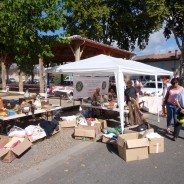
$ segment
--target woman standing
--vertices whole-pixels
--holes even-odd
[[[176,112],[178,108],[177,104],[177,100],[178,94],[180,94],[184,89],[183,87],[179,85],[179,78],[173,78],[171,81],[171,85],[168,89],[165,97],[164,102],[166,104],[167,114],[167,128],[166,130],[169,134],[170,132],[170,128],[172,120],[173,118],[174,124],[175,127],[177,121],[176,120]]]

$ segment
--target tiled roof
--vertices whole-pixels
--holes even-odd
[[[170,52],[172,53],[159,54],[151,55],[137,56],[133,58],[133,60],[138,61],[155,61],[168,60],[172,60],[179,59],[181,55],[181,54],[180,52],[174,53],[176,52]]]
[[[109,48],[115,50],[122,52],[128,53],[129,55],[134,56],[135,54],[126,50],[122,49],[112,46],[98,42],[93,40],[82,37],[79,35],[75,35],[68,37],[68,38],[72,40],[78,39],[92,43],[97,44],[97,45]]]

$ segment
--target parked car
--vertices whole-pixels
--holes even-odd
[[[39,84],[40,83],[39,79],[35,79],[33,80],[34,84]]]
[[[53,89],[52,94],[56,96],[61,96],[61,95],[66,97],[68,95],[72,92],[73,94],[73,90],[74,88],[70,86],[57,86]]]
[[[156,88],[155,81],[149,81],[151,82],[146,82],[144,85],[144,86],[141,91],[144,93],[142,94],[150,94],[155,95],[156,91]],[[157,82],[158,86],[158,94],[159,96],[163,95],[163,82],[159,81]]]
[[[16,83],[16,82],[15,78],[9,78],[8,83]]]

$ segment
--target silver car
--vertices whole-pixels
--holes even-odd
[[[156,85],[155,81],[149,81],[151,82],[146,82],[144,85],[144,86],[141,91],[144,93],[142,94],[150,94],[155,95],[156,93]],[[163,95],[163,82],[159,81],[157,81],[158,87],[158,91],[157,92],[159,96]]]

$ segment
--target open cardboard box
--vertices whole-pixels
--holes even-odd
[[[59,124],[61,128],[71,128],[76,127],[77,123],[76,124],[76,120],[72,120],[74,121],[60,121]]]
[[[79,126],[75,128],[74,136],[79,137],[86,137],[95,138],[96,136],[96,126],[87,126],[77,125]]]
[[[32,144],[28,139],[24,138],[20,138],[14,137],[10,138],[7,136],[1,136],[0,134],[0,157],[3,162],[5,162],[9,163],[13,161],[15,159],[23,154],[26,150],[30,148]],[[14,144],[20,141],[20,143],[16,145]],[[14,145],[16,146],[13,146]]]
[[[107,129],[107,121],[102,119],[96,119],[96,124],[100,124],[100,128],[101,130],[106,129]]]
[[[112,144],[116,145],[117,143],[117,141],[104,136],[103,134],[102,141],[102,142],[108,144]]]
[[[118,136],[118,140],[117,140],[119,156],[124,160],[128,162],[129,161],[140,160],[149,158],[148,157],[148,152],[149,142],[147,138],[142,138],[142,135],[139,133],[131,133],[127,134],[122,134]]]

